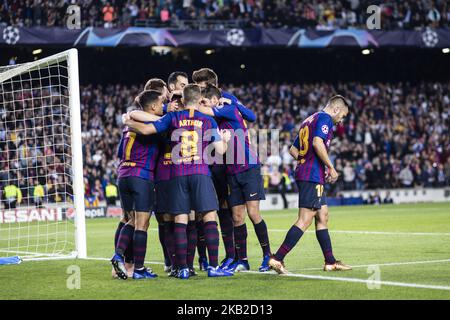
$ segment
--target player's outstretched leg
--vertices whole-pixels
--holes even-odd
[[[199,266],[199,270],[203,271],[207,271],[208,265],[207,252],[207,248],[205,236],[204,229],[203,221],[201,219],[196,221],[197,241],[197,248],[199,259],[198,257]]]
[[[128,221],[127,215],[126,212],[120,221],[116,229],[114,240],[114,251],[115,251],[121,231],[123,227]],[[112,277],[114,278],[118,278],[117,274],[113,266],[112,271]]]
[[[243,219],[235,219],[235,215],[233,212],[233,218],[235,226],[234,227],[234,235],[236,247],[237,255],[237,260],[230,265],[229,269],[236,272],[243,271],[247,271],[251,269],[248,262],[247,253],[247,235],[248,237],[247,227]],[[240,206],[243,208],[245,206]]]
[[[312,220],[316,213],[316,211],[304,208],[299,208],[299,216],[297,220],[293,226],[289,230],[282,244],[275,254],[269,259],[269,263],[270,267],[280,274],[288,274],[283,262],[285,257],[295,246],[312,222]]]
[[[133,279],[139,280],[140,279],[150,279],[158,277],[150,268],[146,268],[144,264],[147,248],[147,232],[149,225],[150,213],[146,212],[136,212],[135,217],[135,230],[133,240],[134,263],[135,265],[133,276]]]
[[[167,250],[171,263],[171,269],[168,271],[168,275],[172,277],[176,277],[178,273],[177,267],[176,254],[175,242],[174,235],[174,221],[172,221],[166,220],[164,232],[165,232],[165,238],[164,236],[165,243]]]
[[[218,213],[221,232],[222,238],[224,245],[226,255],[220,266],[223,269],[228,269],[235,259],[235,253],[234,232],[234,228],[233,221],[230,209],[221,207]]]
[[[319,243],[323,253],[325,262],[324,267],[324,271],[343,271],[352,269],[350,266],[346,265],[340,261],[336,260],[333,254],[331,239],[328,230],[328,206],[324,205],[321,209],[317,211],[315,218],[316,232],[316,237]]]
[[[221,269],[218,265],[218,259],[219,237],[218,226],[216,220],[216,211],[210,211],[212,212],[204,213],[203,217],[205,236],[208,252],[209,263],[208,270],[208,277],[216,277],[233,276],[233,271]]]
[[[171,268],[171,262],[170,257],[167,250],[165,238],[166,233],[165,232],[165,225],[166,223],[162,214],[156,214],[156,218],[158,223],[158,235],[161,247],[163,252],[164,258],[164,272],[169,272]]]
[[[128,278],[127,270],[125,266],[125,262],[124,255],[126,250],[132,241],[135,228],[134,227],[134,218],[131,214],[127,223],[121,227],[117,240],[116,244],[115,253],[111,259],[111,263],[118,278],[125,280]]]
[[[177,278],[182,279],[189,279],[189,269],[187,265],[187,232],[188,214],[180,214],[175,217],[174,232],[175,247],[177,267],[179,271],[178,272]]]
[[[259,201],[248,201],[247,206],[248,214],[253,223],[256,234],[262,250],[263,256],[263,260],[258,270],[261,272],[269,271],[270,268],[268,262],[271,254],[270,245],[267,228],[265,222],[262,218],[259,211]]]
[[[194,261],[197,244],[197,234],[196,221],[191,219],[188,223],[187,228],[187,263],[189,270],[190,276],[196,276],[197,274],[194,269]]]

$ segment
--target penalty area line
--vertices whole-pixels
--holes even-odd
[[[450,291],[450,286],[428,285],[424,284],[408,283],[389,281],[379,281],[356,278],[336,277],[328,276],[312,275],[302,274],[288,273],[290,274],[280,275],[283,277],[292,277],[309,279],[318,280],[325,280],[346,282],[359,283],[370,284],[371,286],[375,286],[379,285],[404,287],[415,288],[427,289],[440,290]],[[256,271],[242,271],[243,273],[260,274],[265,274],[274,275],[274,272],[268,273],[263,273]]]

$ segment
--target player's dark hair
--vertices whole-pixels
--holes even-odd
[[[218,86],[218,77],[217,75],[212,69],[208,68],[201,68],[201,69],[194,71],[192,76],[192,80],[196,83],[206,82],[208,84],[215,85],[213,86]]]
[[[202,96],[205,98],[210,99],[214,97],[220,99],[222,95],[220,89],[213,85],[208,84],[206,87],[201,90]]]
[[[348,110],[349,106],[349,105],[346,99],[341,95],[334,95],[328,100],[327,105],[333,105],[337,103],[342,103]]]
[[[188,79],[188,77],[187,73],[180,71],[177,71],[173,72],[169,75],[167,83],[169,84],[167,85],[173,84],[175,85],[177,83],[178,79],[178,77],[184,77]]]
[[[183,93],[184,105],[187,106],[198,103],[198,102],[201,98],[201,89],[198,85],[194,84],[189,84],[183,88]]]
[[[148,80],[146,84],[145,85],[144,90],[156,90],[160,92],[161,94],[164,90],[164,87],[168,87],[167,86],[164,80],[157,78],[153,78],[149,80]]]
[[[135,99],[136,104],[143,110],[145,110],[154,103],[158,101],[159,100],[161,96],[161,92],[160,92],[156,90],[145,90],[140,93],[139,94]]]

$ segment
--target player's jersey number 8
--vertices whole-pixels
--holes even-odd
[[[198,133],[195,131],[183,131],[181,137],[181,151],[182,157],[191,157],[197,155],[198,150],[197,146],[198,140]]]
[[[307,154],[309,146],[309,128],[308,126],[304,126],[306,127],[301,128],[299,134],[300,146],[299,155],[303,157],[304,156]]]

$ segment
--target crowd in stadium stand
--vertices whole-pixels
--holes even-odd
[[[280,155],[272,154],[263,159],[263,170],[266,190],[273,192],[295,191],[294,172],[295,164],[288,151],[302,120],[319,109],[331,95],[337,92],[347,97],[352,103],[350,114],[343,125],[337,126],[330,154],[341,177],[329,192],[335,194],[343,190],[412,187],[442,187],[450,184],[450,140],[449,135],[450,83],[429,83],[417,85],[399,84],[380,84],[365,85],[358,83],[340,84],[336,86],[325,84],[268,84],[252,84],[237,87],[230,85],[225,87],[258,115],[257,123],[249,125],[253,129],[280,129]],[[104,198],[103,188],[107,180],[115,180],[115,167],[117,163],[114,146],[118,144],[121,134],[121,115],[132,102],[139,90],[138,86],[128,87],[117,85],[103,86],[89,86],[81,89],[85,166],[85,177],[88,188],[87,193]]]
[[[332,84],[250,84],[243,86],[224,86],[257,114],[257,121],[249,126],[253,129],[279,129],[280,153],[262,156],[265,189],[270,192],[286,192],[295,191],[294,174],[295,163],[288,151],[301,122],[309,115],[319,110],[330,96],[336,93],[343,94],[351,103],[350,113],[344,124],[337,126],[331,149],[331,158],[341,177],[327,192],[335,195],[344,190],[359,190],[383,188],[438,187],[450,185],[450,83],[426,83],[415,85],[403,83],[393,84],[381,83],[366,85],[360,83]],[[16,107],[16,112],[6,114],[7,105],[0,103],[0,115],[4,121],[0,122],[0,151],[2,166],[0,173],[1,189],[9,179],[22,188],[23,198],[27,197],[31,204],[36,194],[34,188],[39,185],[45,187],[45,193],[53,196],[52,202],[67,194],[71,194],[70,182],[66,181],[68,166],[64,166],[63,154],[70,154],[68,133],[61,132],[64,128],[44,125],[53,118],[53,124],[64,121],[60,102],[54,101],[53,117],[42,115],[35,120],[21,121],[28,114],[23,112],[23,106]],[[116,151],[121,135],[121,116],[142,88],[138,86],[106,85],[80,87],[85,184],[87,196],[100,201],[105,199],[105,186],[116,181],[116,169],[118,162]],[[35,112],[43,111],[39,103],[50,104],[47,99],[36,99]],[[40,127],[32,132],[24,131],[25,125]],[[11,178],[12,169],[22,173]],[[9,153],[9,164],[4,161]],[[37,141],[39,148],[33,147]]]
[[[9,82],[3,83],[0,89],[0,198],[5,207],[14,207],[19,204],[33,205],[40,206],[45,196],[46,201],[53,202],[65,201],[67,197],[73,194],[70,178],[71,173],[70,166],[71,155],[69,126],[63,124],[69,122],[68,99],[67,90],[61,91],[58,86],[32,89],[29,82],[24,81],[19,91],[16,87],[13,94]]]
[[[35,26],[66,26],[68,5],[77,4],[81,8],[81,27],[91,26],[107,28],[133,26],[168,26],[178,28],[223,28],[231,25],[238,27],[308,27],[322,29],[357,27],[364,27],[368,16],[367,7],[374,4],[381,5],[382,29],[413,29],[427,26],[436,27],[448,27],[450,19],[450,4],[445,0],[370,1],[366,0],[309,0],[305,1],[293,0],[171,0],[165,1],[157,0],[18,0],[0,1],[0,25]],[[220,23],[208,24],[208,21],[215,21]],[[195,23],[185,24],[190,21]]]

